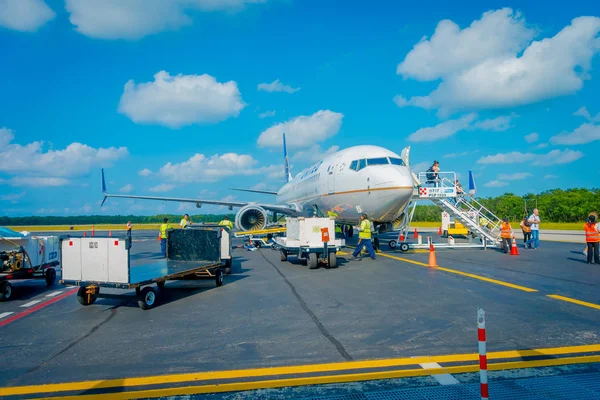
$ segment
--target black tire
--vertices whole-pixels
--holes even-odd
[[[216,286],[219,287],[223,285],[223,272],[221,269],[217,269],[215,273],[215,276]]]
[[[165,287],[166,281],[160,281],[156,283],[156,284],[159,289],[163,289]]]
[[[400,247],[401,252],[405,252],[409,250],[409,245],[406,243],[402,243],[401,242]]]
[[[13,294],[13,286],[8,281],[4,281],[0,283],[0,302],[7,301],[11,299]]]
[[[390,248],[395,249],[397,245],[397,241],[395,240],[390,240],[389,244]]]
[[[280,251],[280,259],[282,262],[287,261],[287,253],[283,251]]]
[[[232,258],[225,260],[225,272],[228,276],[231,272],[232,260]]]
[[[374,238],[373,240],[373,244],[374,250],[378,250],[380,249],[379,244],[380,246],[379,240],[378,238]]]
[[[88,306],[89,305],[94,304],[97,298],[94,294],[90,296],[90,300],[88,303],[88,296],[86,292],[87,287],[85,286],[80,286],[78,291],[77,294],[77,299],[80,304],[84,306]]]
[[[448,231],[446,230],[444,230],[442,234],[443,239],[444,238],[447,238],[448,236]]]
[[[138,299],[138,306],[143,310],[147,310],[153,308],[157,304],[158,300],[158,294],[157,290],[153,287],[146,286],[148,287],[143,288]]]
[[[337,268],[337,256],[336,252],[329,252],[328,257],[328,264],[329,268]]]
[[[262,244],[260,241],[254,241],[254,243],[253,243],[255,247],[260,248],[261,248]]]
[[[56,280],[56,271],[54,268],[50,268],[46,270],[45,277],[46,284],[47,286],[51,286],[55,284]]]
[[[309,253],[308,258],[308,265],[309,269],[314,269],[318,268],[318,258],[316,253]]]

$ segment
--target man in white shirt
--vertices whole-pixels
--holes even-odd
[[[527,219],[530,224],[532,238],[527,241],[526,245],[536,250],[539,248],[539,225],[540,221],[539,212],[537,208],[533,210],[533,214]],[[530,245],[533,243],[533,246]]]

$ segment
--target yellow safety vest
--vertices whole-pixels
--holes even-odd
[[[335,225],[335,232],[338,233],[342,233],[342,229],[340,225]]]
[[[188,221],[189,220],[187,220],[184,218],[183,218],[180,223],[180,225],[183,229],[184,228],[189,224]]]
[[[364,219],[361,223],[360,225],[359,238],[364,239],[371,239],[371,228],[370,223],[371,222],[366,219]]]
[[[219,225],[228,227],[229,230],[232,230],[233,228],[233,223],[231,221],[227,220],[223,220],[219,222]]]
[[[170,224],[162,224],[160,227],[161,238],[164,239],[168,238],[167,237],[167,230],[172,228],[171,227]]]

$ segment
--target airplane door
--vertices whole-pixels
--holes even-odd
[[[339,163],[339,158],[337,158],[334,164],[330,165],[327,170],[328,173],[327,184],[328,193],[332,195],[335,191],[335,182],[336,168]]]

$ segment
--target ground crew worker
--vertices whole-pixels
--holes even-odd
[[[219,223],[220,226],[224,226],[228,228],[230,232],[233,228],[233,223],[229,220],[227,216],[224,216],[223,219]]]
[[[163,218],[163,223],[160,227],[161,245],[161,253],[163,257],[166,257],[167,239],[167,230],[172,229],[172,228],[170,224],[168,224],[168,218]]]
[[[596,221],[595,215],[590,215],[587,221],[584,225],[584,229],[586,236],[587,250],[587,263],[592,265],[592,257],[595,264],[600,264],[600,233],[597,226]]]
[[[132,226],[130,221],[129,220],[126,227],[126,231],[127,237],[129,237],[130,239],[131,235]]]
[[[531,238],[531,229],[530,224],[528,220],[528,216],[526,214],[523,219],[520,223],[521,228],[524,236],[524,240],[525,248],[531,248],[531,245],[526,244]]]
[[[505,253],[509,253],[509,250],[511,246],[511,231],[512,229],[508,218],[504,218],[501,227],[501,235],[503,248]]]
[[[180,227],[183,228],[188,228],[191,223],[191,221],[188,221],[189,217],[188,213],[187,215],[186,213],[183,218],[180,222]]]
[[[371,224],[366,214],[363,213],[360,218],[361,222],[358,228],[359,234],[359,243],[352,255],[352,260],[361,260],[358,256],[363,248],[366,247],[370,257],[375,261],[376,257],[371,241],[372,236],[371,233]]]
[[[539,226],[540,222],[539,211],[537,208],[533,210],[533,215],[529,216],[528,221],[530,225],[532,233],[531,239],[530,239],[525,243],[532,248],[537,250],[539,247]]]
[[[335,239],[340,239],[344,237],[341,225],[337,224],[335,224]],[[338,216],[338,214],[334,211],[328,211],[328,217],[331,218],[336,219]]]

